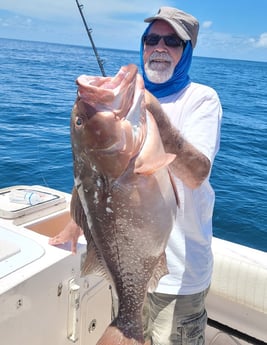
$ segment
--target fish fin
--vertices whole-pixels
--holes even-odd
[[[105,331],[101,338],[98,341],[96,345],[143,345],[144,341],[133,339],[135,338],[130,338],[125,336],[121,330],[114,326],[109,326]]]
[[[87,254],[81,268],[81,275],[84,276],[90,273],[92,273],[108,278],[102,262],[101,255],[99,254],[92,237],[91,231],[89,228],[86,215],[83,208],[77,191],[74,186],[72,193],[71,206],[71,215],[74,220],[83,231],[87,242]]]
[[[160,278],[169,273],[167,266],[166,256],[165,251],[160,257],[158,262],[154,269],[152,276],[148,284],[148,292],[151,292],[155,291],[156,288],[160,279]]]
[[[147,112],[147,133],[145,141],[140,153],[137,157],[135,164],[134,172],[146,175],[149,175],[162,168],[167,166],[176,158],[176,154],[166,153],[163,146],[158,128],[156,122],[151,113]]]
[[[70,211],[72,219],[76,222],[76,223],[83,231],[87,241],[87,242],[91,239],[89,238],[91,235],[90,230],[88,226],[87,218],[81,203],[78,193],[76,188],[74,187],[72,191],[72,195],[70,207]]]
[[[165,154],[154,156],[153,158],[151,155],[150,159],[145,162],[142,162],[142,164],[134,169],[134,173],[146,175],[150,175],[154,173],[158,170],[168,165],[174,160],[176,156],[173,154],[167,153],[163,153]]]
[[[110,280],[107,274],[103,264],[101,255],[99,254],[97,249],[92,238],[91,239],[87,244],[87,254],[85,259],[82,265],[81,271],[81,275],[84,276],[90,273],[93,274],[103,277],[109,280]]]

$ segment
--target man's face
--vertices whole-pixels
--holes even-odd
[[[180,60],[183,52],[183,46],[171,47],[166,45],[163,39],[159,39],[161,40],[155,45],[149,45],[144,42],[144,50],[143,54],[144,66],[145,72],[149,80],[155,83],[163,83],[171,78],[175,67]],[[174,30],[167,22],[160,20],[156,20],[152,25],[148,33],[149,34],[155,34],[163,36],[170,35],[176,35]]]

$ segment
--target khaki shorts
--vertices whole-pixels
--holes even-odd
[[[207,314],[205,308],[205,298],[208,292],[208,289],[203,292],[191,295],[171,295],[159,293],[148,294],[148,297],[144,307],[144,333],[146,341],[150,339],[153,345],[205,345],[205,330],[207,322]]]

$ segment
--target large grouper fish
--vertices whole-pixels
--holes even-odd
[[[71,132],[74,170],[74,186],[71,207],[72,217],[83,230],[87,241],[87,256],[84,267],[85,272],[105,273],[115,288],[118,300],[118,313],[97,344],[102,345],[144,345],[142,314],[143,305],[147,292],[155,288],[161,276],[167,273],[165,249],[176,213],[177,205],[177,197],[168,168],[175,156],[165,153],[156,123],[152,115],[146,110],[144,82],[135,65],[122,66],[116,77],[79,76],[77,80],[78,89],[77,98],[73,108],[71,123]]]

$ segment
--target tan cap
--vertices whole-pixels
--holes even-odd
[[[191,15],[180,10],[175,8],[169,7],[161,7],[156,15],[152,17],[146,18],[144,21],[149,23],[155,20],[163,20],[170,24],[180,38],[186,41],[191,40],[192,45],[193,49],[196,45],[198,32],[199,28],[199,24],[197,19]]]

